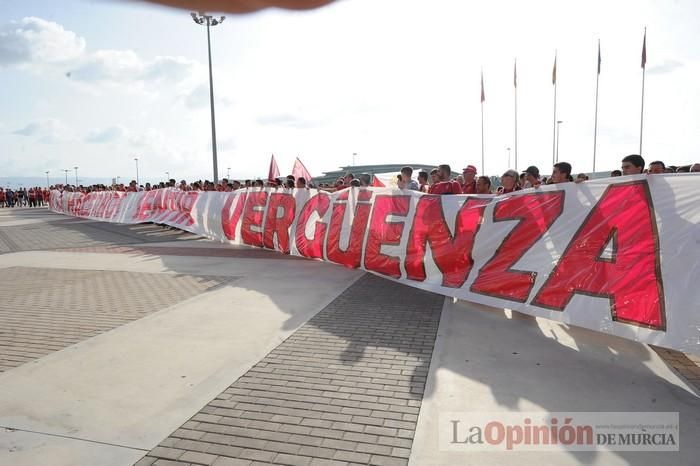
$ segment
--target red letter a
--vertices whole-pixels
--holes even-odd
[[[610,185],[570,243],[557,265],[531,303],[537,306],[563,311],[575,293],[586,294],[610,299],[613,320],[637,324],[656,329],[665,329],[663,287],[660,272],[659,250],[656,223],[646,180]],[[611,254],[604,254],[608,244],[612,250]]]

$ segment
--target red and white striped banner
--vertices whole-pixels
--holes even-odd
[[[353,188],[333,193],[314,190],[251,189],[232,192],[186,192],[170,189],[134,193],[98,192],[86,194],[52,191],[50,204],[52,211],[90,219],[124,223],[154,222],[170,225],[214,240],[270,249],[362,269],[429,291],[470,301],[510,309],[640,341],[700,354],[700,176],[691,174],[623,177],[572,184],[551,185],[500,196],[438,196],[409,191],[375,188],[367,189]]]

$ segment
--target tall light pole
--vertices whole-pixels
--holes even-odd
[[[74,167],[75,173],[75,185],[78,186],[78,166],[76,166]]]
[[[192,12],[191,15],[195,23],[202,25],[206,24],[207,32],[208,54],[209,69],[210,99],[211,118],[212,138],[213,162],[213,167],[214,183],[218,183],[218,173],[217,152],[214,102],[211,51],[210,28],[223,22],[225,18],[224,15],[217,19],[200,11],[199,13]]]
[[[170,177],[169,171],[168,173],[167,171],[165,172],[167,180],[169,181]]]
[[[511,169],[511,148],[509,147],[506,148],[508,155],[508,169]]]
[[[134,159],[136,167],[136,177],[137,187],[140,186],[139,174],[138,159],[136,156]]]
[[[65,173],[65,184],[68,185],[68,182],[67,180],[68,172],[71,170],[67,169],[63,169],[63,170]]]
[[[560,161],[559,160],[559,145],[560,135],[559,137],[560,131],[560,124],[564,122],[561,120],[557,120],[557,130],[556,153],[556,162]]]
[[[48,190],[50,185],[49,178],[49,171],[44,172],[46,173],[47,181],[47,188]]]
[[[229,166],[227,169],[227,179],[230,179],[230,172],[231,168]]]
[[[356,163],[356,159],[357,153],[354,152],[352,155],[352,163],[354,167]]]

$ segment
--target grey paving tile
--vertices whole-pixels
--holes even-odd
[[[202,451],[201,443],[212,445],[205,452],[218,458],[229,457],[252,462],[295,465],[336,464],[405,464],[411,447],[427,372],[444,298],[366,274],[218,396],[172,435],[180,439],[177,448],[193,441],[191,453]],[[180,462],[212,457],[192,455],[180,458]]]

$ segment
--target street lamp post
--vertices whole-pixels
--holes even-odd
[[[136,177],[137,187],[140,186],[139,174],[138,159],[139,158],[134,158],[135,163],[136,167]]]
[[[210,101],[212,137],[213,167],[214,183],[218,183],[218,171],[217,152],[214,103],[213,90],[212,62],[211,57],[211,51],[210,28],[219,24],[224,21],[225,17],[221,16],[219,19],[214,18],[210,15],[207,15],[203,12],[196,13],[192,11],[191,15],[195,23],[202,25],[206,24],[207,32],[208,54],[209,69]]]
[[[230,172],[231,168],[229,166],[227,169],[227,179],[231,180],[230,179]]]
[[[559,137],[560,131],[560,124],[564,122],[562,120],[558,120],[557,123],[557,134],[556,153],[556,161],[558,164],[559,158],[559,147],[560,135]]]
[[[509,147],[507,147],[508,159],[508,169],[512,168],[511,167],[511,148]]]
[[[167,181],[169,181],[170,180],[170,176],[169,172],[165,171],[167,172],[165,172]]]
[[[44,172],[46,173],[47,181],[47,188],[48,190],[50,185],[49,178],[49,171]]]
[[[63,169],[63,170],[65,173],[65,184],[68,185],[68,182],[67,180],[68,172],[71,170],[67,169]]]
[[[355,166],[356,162],[356,158],[357,154],[355,151],[352,155],[352,165]]]
[[[74,167],[75,173],[75,185],[78,186],[78,166],[76,166]]]

